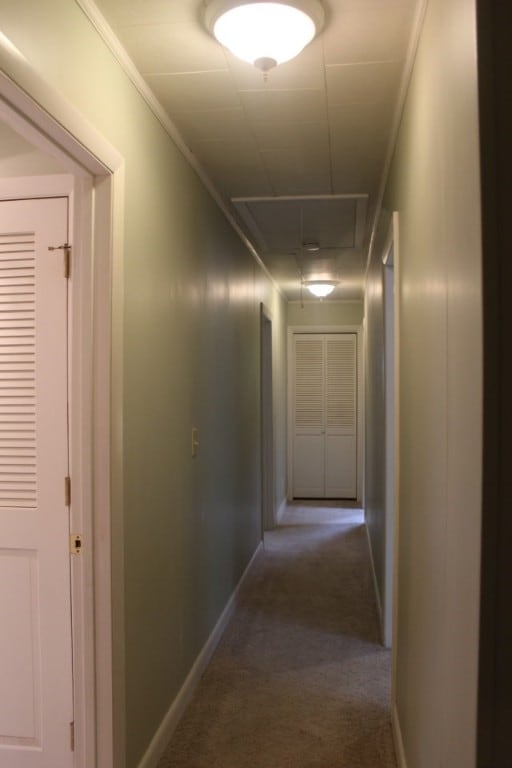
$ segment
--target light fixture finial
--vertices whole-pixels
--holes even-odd
[[[256,67],[261,70],[265,75],[268,71],[276,66],[278,62],[274,58],[268,57],[260,57],[253,62]]]

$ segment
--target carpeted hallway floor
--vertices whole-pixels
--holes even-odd
[[[243,589],[240,604],[158,768],[396,768],[390,721],[389,702],[390,654],[379,645],[376,613],[365,530],[358,510],[293,505],[288,508],[282,526],[265,536],[265,547]]]

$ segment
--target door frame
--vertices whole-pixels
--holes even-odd
[[[385,570],[381,628],[383,646],[393,649],[393,658],[396,663],[395,645],[397,614],[397,581],[398,559],[399,509],[399,342],[400,333],[399,294],[400,283],[399,260],[399,213],[394,211],[391,218],[382,259],[383,269],[384,315],[385,395]]]
[[[273,354],[272,331],[272,316],[269,310],[261,302],[260,307],[260,354],[261,390],[261,467],[262,489],[262,508],[261,512],[262,530],[262,539],[264,531],[274,529],[276,522],[275,502],[274,445],[273,414]]]
[[[75,679],[74,705],[76,738],[74,758],[75,768],[109,768],[113,765],[124,765],[124,671],[122,518],[122,223],[124,176],[123,158],[76,110],[61,94],[46,82],[7,39],[0,35],[0,118],[36,147],[58,160],[71,180],[73,203],[73,257],[72,306],[71,419],[75,427],[70,437],[74,522],[84,534],[84,552],[72,565],[72,588]]]
[[[385,381],[384,385],[385,407],[385,553],[383,611],[382,616],[382,640],[385,647],[390,648],[392,644],[393,564],[394,514],[395,495],[394,471],[394,442],[395,438],[394,417],[394,288],[393,243],[392,242],[383,262],[384,324],[384,369]]]
[[[357,495],[356,502],[361,505],[363,497],[364,418],[364,397],[363,384],[364,380],[363,331],[362,325],[318,326],[289,326],[287,338],[287,355],[288,379],[287,394],[288,411],[287,428],[287,499],[290,503],[293,498],[293,397],[294,375],[294,334],[305,334],[318,335],[340,333],[351,333],[356,335],[357,387],[357,429],[356,433],[357,445]]]

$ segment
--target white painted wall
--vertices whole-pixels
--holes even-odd
[[[407,768],[474,768],[475,752],[478,646],[482,433],[482,328],[480,219],[475,22],[475,0],[429,0],[385,198],[386,211],[398,210],[400,219],[400,446],[398,610],[395,679],[395,719],[402,757]],[[379,315],[382,298],[381,271],[374,266],[369,274],[368,295],[375,297],[374,318],[368,317],[369,326]],[[382,257],[374,253],[374,265]]]
[[[308,325],[315,326],[360,325],[363,320],[364,305],[362,301],[349,301],[337,302],[317,299],[312,301],[307,300],[302,304],[298,302],[288,302],[287,307],[287,326],[304,326]]]

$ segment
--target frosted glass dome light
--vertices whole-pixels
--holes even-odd
[[[319,280],[317,281],[306,282],[305,285],[309,292],[318,298],[323,298],[331,294],[335,287],[336,283],[333,281],[321,281]]]
[[[208,28],[219,42],[237,57],[254,65],[264,72],[279,64],[296,57],[315,36],[323,25],[324,13],[319,0],[273,0],[213,0],[206,8],[206,21]]]

